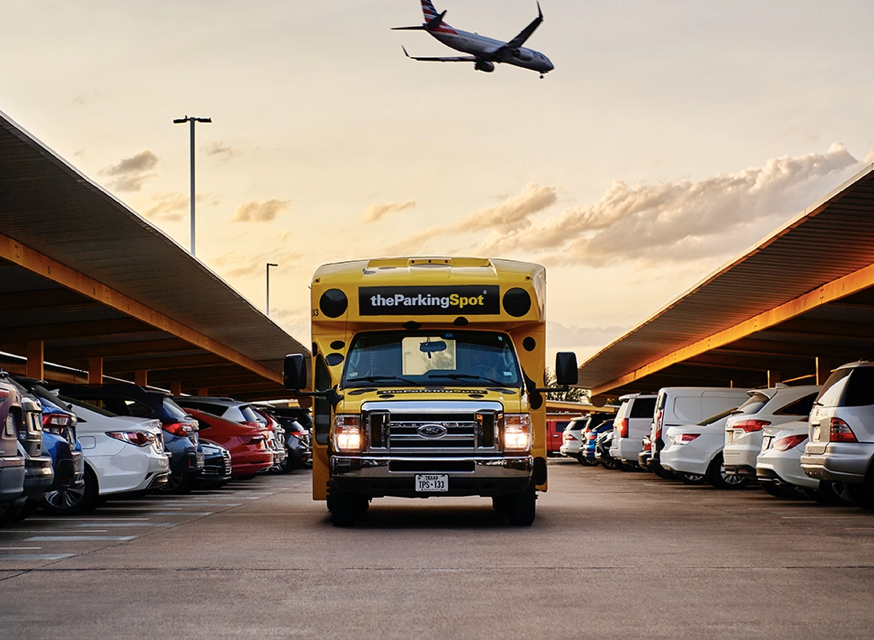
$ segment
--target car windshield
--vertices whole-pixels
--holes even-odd
[[[414,333],[404,332],[386,332],[358,334],[351,345],[344,370],[342,386],[347,388],[392,385],[426,386],[490,386],[521,387],[521,376],[519,366],[511,340],[504,334],[489,332],[458,331]]]

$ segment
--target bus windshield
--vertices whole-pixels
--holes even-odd
[[[510,338],[504,334],[492,332],[462,331],[431,331],[427,332],[379,332],[358,334],[353,340],[347,358],[341,385],[345,388],[393,385],[426,386],[496,386],[521,387],[521,376],[517,358]]]

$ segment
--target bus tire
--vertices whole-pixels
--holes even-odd
[[[510,524],[516,526],[528,526],[532,525],[535,519],[536,511],[536,502],[537,496],[533,484],[530,488],[520,493],[511,495],[509,503],[508,516]]]

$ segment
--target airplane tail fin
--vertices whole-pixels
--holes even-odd
[[[420,26],[398,27],[392,28],[392,30],[425,30],[431,32],[455,33],[451,26],[444,22],[443,19],[447,12],[446,10],[440,13],[437,12],[430,0],[421,0],[422,7],[425,23]]]
[[[439,15],[432,3],[431,0],[421,0],[421,3],[425,21],[426,23],[431,21]]]

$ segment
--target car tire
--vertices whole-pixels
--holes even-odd
[[[782,486],[772,481],[759,480],[760,487],[768,494],[775,498],[784,499],[788,497]]]
[[[158,492],[176,495],[190,493],[194,488],[196,480],[196,475],[192,473],[183,472],[181,473],[171,473],[166,484],[158,490]]]
[[[707,483],[707,479],[705,475],[686,473],[679,474],[680,478],[684,484],[691,485],[701,485]]]
[[[507,494],[504,494],[495,496],[491,497],[492,502],[492,506],[494,510],[501,513],[505,513],[509,511],[510,505],[510,496]]]
[[[3,504],[0,504],[0,528],[5,527],[15,522],[24,505],[23,501],[21,502],[11,502]]]
[[[601,457],[600,462],[601,466],[606,469],[613,470],[617,469],[616,462],[612,457]]]
[[[45,493],[40,504],[45,512],[54,515],[72,516],[84,514],[91,511],[100,505],[99,486],[96,474],[86,465],[82,488],[78,489],[68,488]]]
[[[838,483],[821,480],[818,489],[805,489],[805,493],[812,499],[820,503],[845,506],[846,505],[852,504],[846,492],[846,485],[842,483]]]
[[[874,483],[871,478],[867,478],[862,484],[846,484],[846,493],[853,504],[865,510],[874,510]]]
[[[521,493],[509,495],[510,501],[507,513],[510,524],[516,526],[531,526],[535,520],[536,514],[536,501],[537,497],[535,488],[533,484],[530,487]]]
[[[584,466],[597,466],[601,463],[597,459],[586,456],[580,456],[579,462]]]
[[[725,473],[723,458],[722,453],[719,453],[711,462],[706,475],[707,481],[713,486],[718,489],[729,490],[740,489],[746,486],[749,482],[749,478],[744,476],[730,475]]]

